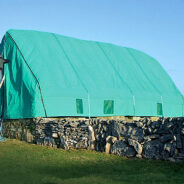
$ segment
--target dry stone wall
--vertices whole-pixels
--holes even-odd
[[[66,149],[92,149],[97,151],[115,154],[121,156],[154,159],[158,159],[174,161],[180,161],[184,160],[184,118],[157,118],[157,120],[150,118],[139,118],[139,120],[130,122],[119,119],[112,119],[94,118],[90,119],[80,118],[35,118],[37,119],[15,120],[6,120],[3,124],[3,135],[9,138],[14,138],[32,143]]]

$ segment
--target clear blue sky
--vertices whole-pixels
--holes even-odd
[[[57,33],[65,35],[90,40],[103,41],[138,49],[145,52],[158,60],[175,82],[180,91],[184,94],[184,0],[0,0],[0,39],[7,30],[12,28],[21,29],[31,29]]]

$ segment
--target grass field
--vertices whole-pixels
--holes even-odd
[[[155,183],[160,184],[180,184],[184,183],[184,163],[174,163],[163,161],[152,161],[136,159],[128,159],[111,155],[107,155],[104,153],[98,153],[93,151],[79,150],[64,151],[64,150],[45,147],[29,144],[15,140],[9,140],[6,142],[0,143],[0,184],[80,184],[121,184],[151,184]]]

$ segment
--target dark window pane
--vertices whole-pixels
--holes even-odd
[[[114,112],[114,101],[112,100],[104,100],[104,114],[113,114]]]
[[[77,114],[83,114],[83,104],[82,99],[76,99],[76,104]]]
[[[163,115],[162,104],[161,103],[157,103],[157,115]]]

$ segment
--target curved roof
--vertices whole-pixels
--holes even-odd
[[[10,61],[5,68],[7,89],[6,87],[7,98],[5,116],[9,118],[31,117],[44,116],[140,116],[183,116],[183,97],[171,79],[162,67],[155,59],[144,53],[134,49],[119,46],[111,44],[92,41],[86,41],[51,33],[34,31],[16,30],[10,30],[5,34],[4,49],[4,58]]]

